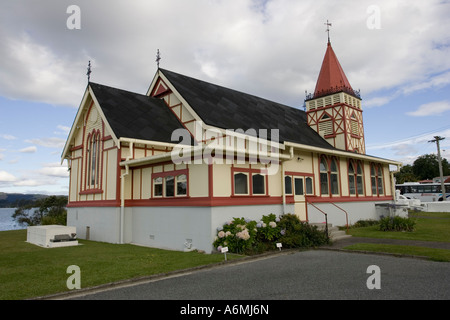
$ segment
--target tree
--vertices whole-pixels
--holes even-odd
[[[413,166],[411,165],[406,165],[402,167],[398,173],[395,173],[396,183],[398,184],[402,184],[406,182],[415,182],[419,180],[416,176],[413,171]]]
[[[27,205],[18,207],[12,217],[22,224],[25,224],[29,226],[42,225],[56,224],[61,225],[66,225],[67,216],[67,212],[66,208],[67,204],[67,196],[50,196],[45,198],[37,200],[32,204]],[[36,208],[31,215],[30,212],[33,208]]]
[[[416,177],[420,180],[431,179],[439,176],[439,165],[437,156],[433,154],[428,154],[419,157],[414,161],[413,166],[413,172]],[[442,158],[443,175],[449,175],[450,171],[449,164],[446,158]]]

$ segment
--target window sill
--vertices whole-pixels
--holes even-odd
[[[104,191],[101,189],[90,189],[82,191],[78,194],[82,195],[93,194],[102,194]]]

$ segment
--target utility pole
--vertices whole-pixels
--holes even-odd
[[[439,169],[440,174],[441,186],[443,201],[447,200],[446,199],[446,193],[443,176],[442,162],[441,161],[440,146],[439,141],[444,140],[445,138],[438,136],[434,136],[434,140],[430,140],[429,142],[436,142],[437,146],[438,159]]]

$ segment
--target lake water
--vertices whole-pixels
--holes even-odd
[[[0,208],[0,231],[15,230],[22,229],[26,229],[26,226],[23,226],[13,219],[12,216],[15,212],[15,208]]]

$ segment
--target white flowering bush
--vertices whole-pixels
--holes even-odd
[[[251,249],[253,245],[256,238],[256,222],[254,221],[242,218],[234,218],[233,220],[226,223],[221,227],[218,228],[217,236],[214,245],[218,251],[221,251],[222,247],[228,247],[230,252],[243,253]]]
[[[217,235],[213,244],[216,249],[220,252],[223,247],[228,247],[229,252],[238,253],[256,253],[276,249],[276,242],[281,242],[284,247],[290,248],[316,246],[324,244],[329,240],[323,232],[317,230],[317,228],[300,221],[296,215],[291,214],[283,215],[279,217],[273,214],[262,217],[259,221],[241,218],[235,218],[217,229]]]

